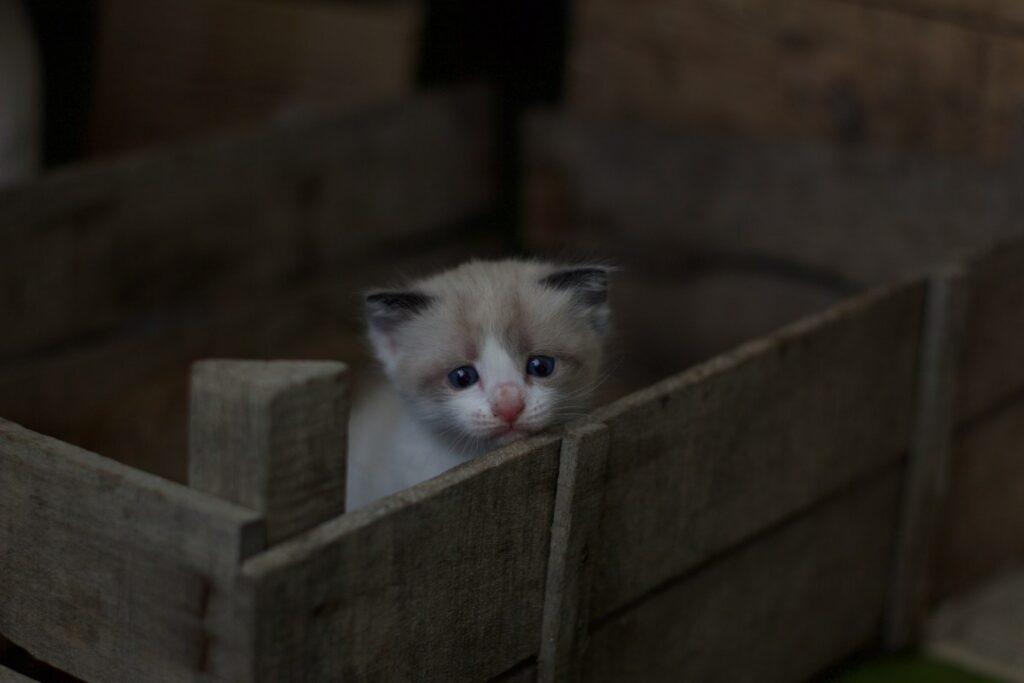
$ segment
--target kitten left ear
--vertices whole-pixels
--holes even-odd
[[[586,308],[595,329],[602,334],[607,328],[609,313],[607,302],[607,296],[609,268],[601,266],[580,266],[557,271],[543,278],[540,283],[545,286],[555,289],[571,291],[576,301]]]
[[[399,328],[431,305],[433,298],[423,293],[412,291],[378,291],[369,293],[365,297],[365,309],[371,343],[377,356],[389,372],[393,369],[396,360],[395,336]]]

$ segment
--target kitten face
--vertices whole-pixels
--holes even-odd
[[[421,420],[463,450],[482,450],[536,432],[581,413],[598,381],[601,368],[603,337],[609,321],[606,299],[607,271],[601,267],[561,267],[540,262],[511,260],[494,262],[474,261],[394,291],[373,292],[366,299],[370,338],[376,354],[390,380]]]

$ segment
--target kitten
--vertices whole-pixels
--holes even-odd
[[[377,386],[354,406],[350,424],[348,502],[349,510],[434,476],[491,449],[580,415],[599,380],[609,313],[607,302],[607,269],[599,266],[560,266],[537,261],[509,260],[489,262],[475,260],[394,291],[372,291],[365,301],[370,343],[390,384]]]

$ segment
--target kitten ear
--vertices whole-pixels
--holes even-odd
[[[369,331],[369,336],[377,356],[389,372],[393,369],[396,358],[395,336],[400,327],[431,305],[433,298],[420,292],[410,291],[376,291],[365,294],[365,310]]]
[[[580,266],[556,271],[546,276],[539,282],[543,285],[554,289],[571,291],[577,303],[586,308],[595,329],[602,334],[607,329],[609,314],[607,302],[608,276],[611,269],[601,266]]]

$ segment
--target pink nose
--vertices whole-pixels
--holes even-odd
[[[517,385],[510,383],[503,383],[495,386],[491,401],[492,413],[511,425],[524,410],[524,402],[522,392]]]

